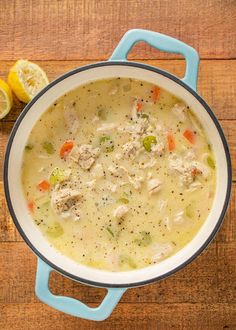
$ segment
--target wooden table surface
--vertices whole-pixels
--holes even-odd
[[[91,329],[184,329],[188,330],[197,329],[236,329],[236,159],[236,0],[223,0],[178,0],[172,1],[106,0],[46,0],[42,1],[16,0],[0,0],[0,77],[6,78],[9,68],[16,59],[25,58],[38,62],[45,70],[51,80],[73,68],[108,58],[125,31],[131,28],[144,28],[165,33],[182,40],[197,49],[201,57],[198,91],[215,112],[222,125],[229,143],[233,164],[233,186],[230,205],[224,223],[217,236],[204,253],[184,269],[166,280],[140,288],[128,290],[110,318],[103,322],[96,322],[79,319],[61,313],[41,303],[34,295],[36,258],[18,234],[9,215],[4,196],[2,180],[0,186],[0,330],[21,330],[34,329],[40,330]],[[131,53],[130,58],[165,69],[179,76],[183,75],[185,63],[179,56],[159,52],[141,43]],[[58,274],[53,274],[50,285],[53,292],[76,297],[93,306],[99,304],[106,290],[88,287],[64,278]],[[0,166],[2,171],[4,153],[8,137],[14,122],[24,105],[15,99],[14,107],[9,115],[0,122]]]

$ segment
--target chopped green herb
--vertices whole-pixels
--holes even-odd
[[[120,264],[127,264],[130,268],[134,269],[138,267],[137,266],[131,257],[126,255],[121,255],[119,259],[120,259]]]
[[[112,230],[108,227],[106,227],[107,232],[113,237],[115,236]]]
[[[25,150],[29,151],[33,149],[35,147],[31,144],[27,144],[25,147]]]
[[[44,150],[49,154],[54,154],[55,152],[55,150],[53,144],[51,142],[45,141],[42,145]]]
[[[51,185],[55,185],[60,182],[64,181],[66,177],[64,171],[61,169],[57,167],[55,167],[50,176],[49,181]]]
[[[146,151],[151,152],[151,150],[152,144],[156,144],[157,142],[156,137],[151,135],[150,136],[146,136],[143,140],[143,145]]]
[[[207,158],[207,162],[210,168],[211,167],[213,169],[215,169],[215,163],[211,156],[208,156]]]
[[[138,245],[144,247],[145,247],[151,244],[152,240],[150,233],[145,231],[141,231],[143,232],[140,232],[141,238],[135,239],[134,242]]]
[[[114,143],[112,139],[108,136],[104,136],[100,137],[100,144],[104,152],[109,153],[113,151],[114,149]]]
[[[54,238],[56,238],[62,235],[63,235],[64,231],[61,225],[57,222],[55,222],[55,224],[47,229],[46,234],[51,237]]]
[[[211,151],[212,149],[212,148],[211,144],[208,144],[208,150]]]

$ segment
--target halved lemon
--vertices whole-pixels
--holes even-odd
[[[49,83],[46,73],[36,64],[27,60],[18,60],[13,66],[10,70],[8,77],[8,82],[13,91],[16,95],[18,99],[26,103],[27,103],[42,89]]]
[[[10,111],[12,107],[13,101],[12,93],[7,83],[1,79],[0,80],[0,119],[4,118],[9,112]]]

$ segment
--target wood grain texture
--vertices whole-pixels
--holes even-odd
[[[236,105],[236,0],[165,0],[161,1],[139,0],[1,0],[0,5],[0,77],[5,79],[12,64],[19,58],[26,58],[37,61],[45,70],[51,80],[71,69],[96,61],[107,60],[123,34],[130,28],[146,28],[176,37],[191,45],[198,50],[202,59],[200,66],[198,90],[219,118],[228,140],[232,159],[234,180],[230,204],[223,224],[217,236],[204,253],[179,272],[167,279],[144,287],[128,290],[109,319],[99,323],[74,318],[59,312],[41,303],[34,295],[36,258],[22,239],[16,229],[8,212],[3,190],[2,178],[0,178],[0,330],[63,330],[71,329],[90,330],[94,329],[111,330],[131,329],[146,330],[209,330],[236,329]],[[159,67],[178,76],[183,76],[185,63],[179,56],[160,52],[143,43],[138,43],[131,52],[129,58]],[[98,305],[105,293],[105,289],[92,288],[75,282],[53,272],[50,282],[50,287],[53,292],[78,298],[92,306]],[[2,174],[4,153],[8,137],[15,121],[24,105],[15,98],[13,110],[0,124],[0,173]]]
[[[184,330],[201,330],[199,329],[209,330],[236,329],[236,305],[223,303],[215,304],[207,304],[203,303],[191,304],[186,303],[178,304],[163,304],[155,303],[133,304],[121,303],[118,305],[109,319],[103,322],[94,322],[73,318],[67,315],[58,312],[47,306],[42,304],[27,303],[25,304],[2,304],[2,313],[0,321],[0,326],[2,330],[14,329],[17,330],[30,330],[34,329],[41,330],[58,329],[56,330],[79,329],[83,329],[90,330],[94,329],[101,330],[119,330],[127,329],[138,330],[142,329],[151,330],[161,330],[165,329]],[[37,329],[31,326],[37,323]]]
[[[169,0],[161,1],[139,0],[91,0],[87,1],[79,0],[47,0],[43,1],[19,0],[1,0],[0,23],[0,42],[1,46],[0,59],[6,60],[25,57],[36,60],[101,59],[107,59],[127,29],[136,28],[149,29],[170,35],[180,39],[196,48],[203,58],[235,58],[236,52],[236,33],[235,29],[236,9],[236,2],[232,0],[221,1],[217,0],[179,0],[173,1]],[[133,58],[166,58],[167,55],[150,49],[150,47],[142,44],[131,53]]]

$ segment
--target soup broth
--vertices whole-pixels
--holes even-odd
[[[97,268],[112,271],[125,271],[148,266],[157,263],[174,254],[192,240],[208,216],[215,195],[215,162],[213,152],[205,131],[187,104],[167,91],[144,81],[125,78],[115,78],[89,83],[69,92],[56,101],[41,117],[32,130],[25,148],[22,165],[22,183],[30,213],[39,229],[56,249],[76,262]]]

